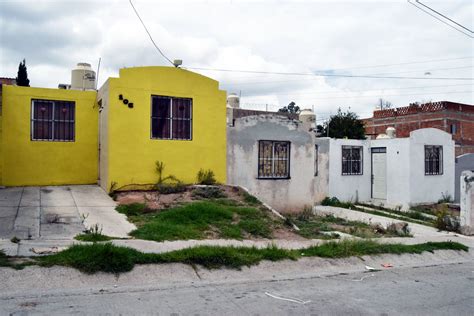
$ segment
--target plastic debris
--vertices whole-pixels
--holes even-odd
[[[266,295],[273,298],[281,300],[288,301],[300,304],[304,304],[303,305],[311,302],[310,300],[306,301],[301,300],[296,298],[284,297],[280,296],[280,294],[278,294],[278,295],[267,292],[265,292]]]
[[[382,267],[387,268],[391,268],[394,266],[392,264],[388,263],[385,263],[381,264]]]
[[[368,266],[366,264],[365,269],[369,271],[373,271],[376,270],[374,267]]]

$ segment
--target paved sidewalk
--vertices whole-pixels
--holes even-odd
[[[125,238],[131,230],[136,229],[134,225],[128,222],[125,216],[115,211],[116,204],[98,185],[72,185],[68,186],[30,187],[16,187],[0,189],[0,239],[8,239],[16,237],[22,240],[71,240],[78,234],[96,224],[102,227],[104,235]]]

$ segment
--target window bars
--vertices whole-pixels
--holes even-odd
[[[162,96],[152,96],[151,123],[151,138],[157,139],[182,140],[192,140],[192,99],[186,98],[178,98]]]
[[[342,175],[363,175],[362,160],[362,146],[342,146]]]
[[[258,167],[258,178],[263,179],[286,179],[290,178],[289,161],[290,163],[290,142],[284,141],[269,141],[263,140],[259,142]]]
[[[40,141],[64,141],[66,142],[75,140],[75,103],[71,101],[42,100],[37,99],[32,101],[31,114],[31,140]]]
[[[443,150],[442,146],[430,145],[425,145],[425,175],[443,175]]]

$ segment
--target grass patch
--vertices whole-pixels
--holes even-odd
[[[299,216],[294,217],[291,219],[301,230],[296,232],[305,238],[316,239],[334,239],[340,237],[336,233],[332,234],[325,233],[325,232],[336,231],[363,238],[395,237],[408,237],[411,235],[403,234],[397,234],[396,231],[387,229],[379,225],[373,225],[359,221],[352,221],[330,215],[321,216],[315,215],[310,215],[303,218]]]
[[[314,256],[328,258],[339,258],[357,256],[387,254],[398,254],[411,253],[420,254],[425,251],[432,252],[436,250],[449,250],[468,251],[468,247],[460,243],[448,241],[449,242],[429,242],[421,244],[410,245],[396,244],[381,244],[371,240],[366,240],[362,241],[358,240],[344,240],[340,242],[330,242],[317,246],[306,248],[308,249],[303,250],[305,256]]]
[[[135,264],[148,264],[181,263],[192,265],[201,265],[207,268],[212,269],[224,267],[238,269],[242,267],[255,265],[263,260],[278,261],[286,259],[295,260],[303,256],[308,257],[315,256],[327,258],[339,258],[355,256],[387,254],[420,253],[425,251],[446,250],[446,249],[468,251],[468,247],[455,242],[431,242],[414,245],[388,244],[380,244],[374,241],[355,241],[345,240],[340,242],[330,242],[317,246],[296,250],[285,250],[273,246],[262,249],[243,247],[228,247],[202,246],[184,249],[161,254],[143,253],[133,249],[115,246],[109,243],[86,245],[75,245],[64,251],[53,255],[35,258],[37,264],[47,267],[56,265],[72,267],[86,273],[104,272],[113,273],[119,273],[131,271]]]
[[[108,241],[114,238],[104,235],[100,234],[88,233],[83,233],[85,234],[80,234],[74,237],[74,239],[81,241],[92,242],[99,242]]]
[[[262,204],[256,197],[246,191],[243,191],[242,193],[244,202],[250,205],[258,205]]]
[[[142,239],[158,241],[173,240],[203,239],[210,236],[216,238],[222,237],[227,238],[241,239],[246,236],[270,238],[272,234],[273,226],[273,222],[266,212],[260,209],[252,207],[245,207],[228,205],[226,200],[219,201],[203,201],[190,203],[156,213],[146,213],[146,208],[141,205],[123,205],[118,207],[117,210],[127,215],[132,222],[136,223],[138,228],[129,234],[135,237]]]

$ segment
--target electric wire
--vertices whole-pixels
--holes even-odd
[[[142,25],[149,37],[154,46],[161,55],[163,57],[172,65],[174,66],[174,64],[162,51],[155,42],[151,35],[146,26],[135,7],[132,2],[132,0],[129,0],[129,2],[133,9],[136,15],[140,21]]]
[[[267,74],[281,75],[300,76],[309,76],[332,77],[357,78],[378,79],[397,79],[420,80],[462,80],[473,81],[474,78],[462,77],[417,77],[395,76],[381,76],[361,75],[339,74],[308,73],[290,72],[281,72],[265,71],[249,70],[227,69],[212,68],[192,67],[185,67],[188,69],[207,71],[239,73]]]
[[[470,32],[470,33],[474,33],[473,31],[462,25],[453,20],[437,11],[428,6],[424,4],[420,1],[418,0],[414,0],[418,3],[432,11],[448,20],[464,29]]]
[[[416,5],[409,0],[407,0],[408,3],[414,6],[425,13],[431,16],[437,20],[448,26],[457,31],[471,38],[474,38],[474,37],[469,34],[465,33],[465,32],[444,21],[426,10]]]

